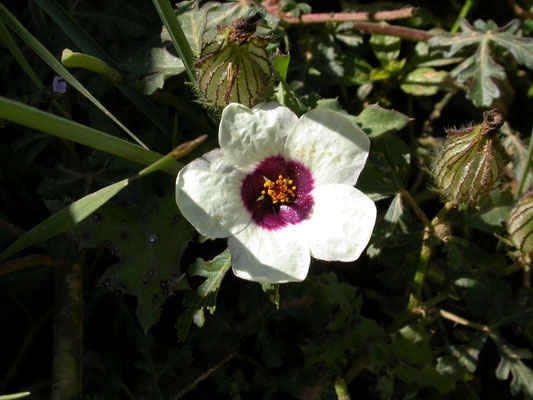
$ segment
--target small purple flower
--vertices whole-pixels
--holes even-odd
[[[299,118],[287,108],[275,103],[263,103],[251,108],[233,102],[224,109],[219,129],[219,142],[222,149],[216,149],[193,161],[181,170],[176,181],[176,201],[182,213],[199,232],[209,237],[221,238],[228,237],[234,275],[251,281],[277,283],[303,280],[308,273],[311,256],[322,260],[353,261],[358,258],[370,239],[376,219],[376,208],[372,200],[354,187],[367,159],[370,142],[366,134],[354,123],[342,114],[329,110],[314,110]]]
[[[63,78],[59,76],[55,76],[53,79],[53,85],[52,83],[53,91],[56,93],[64,94],[65,93],[67,88],[67,84],[63,79]]]

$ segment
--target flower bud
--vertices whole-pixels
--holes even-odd
[[[448,130],[444,145],[437,153],[433,162],[431,173],[437,186],[443,193],[447,199],[455,201],[460,205],[474,204],[498,185],[504,167],[510,160],[497,135],[503,122],[503,117],[496,109],[483,113],[484,120],[481,124],[460,130]]]
[[[197,90],[199,97],[209,105],[221,108],[232,102],[240,103],[249,107],[259,102],[264,98],[266,89],[270,86],[272,78],[272,69],[267,48],[271,38],[254,34],[262,14],[256,13],[255,15],[238,19],[230,26],[217,26],[218,32],[214,39],[206,44],[202,49],[199,60],[195,64],[197,75]]]
[[[508,223],[508,233],[509,231],[511,241],[516,248],[523,252],[533,252],[533,192],[530,192],[523,197],[511,212]]]

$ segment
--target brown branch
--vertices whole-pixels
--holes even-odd
[[[381,25],[376,23],[368,22],[354,22],[354,29],[373,34],[377,34],[400,37],[405,39],[419,41],[427,41],[435,36],[435,34],[425,31],[416,29],[397,26],[385,25]]]
[[[334,22],[344,22],[349,21],[354,23],[354,29],[373,34],[379,34],[399,37],[411,40],[420,41],[427,41],[436,35],[422,30],[396,26],[381,25],[371,21],[379,21],[400,19],[412,17],[416,12],[416,7],[410,7],[398,10],[386,11],[379,11],[374,13],[368,12],[338,13],[328,13],[306,14],[296,17],[291,16],[281,12],[281,8],[278,0],[263,0],[261,4],[268,12],[280,18],[285,23],[290,25],[301,24],[310,24]]]
[[[285,23],[292,24],[313,24],[333,22],[346,22],[369,21],[378,21],[393,20],[409,18],[415,15],[416,9],[415,7],[404,8],[404,9],[388,11],[379,11],[374,13],[368,12],[356,12],[334,13],[323,13],[305,14],[298,17],[294,17],[286,14],[280,13],[278,15]]]
[[[5,263],[0,265],[0,276],[13,272],[36,266],[47,266],[56,267],[63,264],[63,261],[46,254],[40,254],[38,255],[30,255],[18,258]]]
[[[83,275],[82,267],[80,263],[71,264],[66,262],[62,265],[58,265],[54,272],[54,347],[52,377],[52,387],[51,400],[68,400],[82,397],[82,363],[83,301],[82,279]]]

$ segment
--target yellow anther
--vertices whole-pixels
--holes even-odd
[[[272,204],[284,203],[288,203],[292,201],[292,199],[296,197],[295,190],[298,188],[295,186],[291,186],[294,180],[283,178],[283,175],[279,174],[277,180],[273,181],[265,177],[265,182],[263,186],[266,190],[261,191],[261,195],[268,195],[272,200]]]

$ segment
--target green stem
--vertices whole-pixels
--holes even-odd
[[[525,184],[526,183],[528,174],[531,168],[532,163],[533,159],[533,126],[530,137],[527,162],[525,166],[520,179],[519,186],[517,193],[517,196],[520,197],[522,196]]]
[[[421,300],[422,290],[427,272],[432,253],[432,248],[427,245],[427,238],[425,237],[423,241],[418,266],[414,276],[412,289],[411,294],[411,298],[408,307],[410,311],[413,311],[415,307],[417,307]]]
[[[460,22],[461,18],[466,18],[469,13],[471,9],[475,4],[477,0],[466,0],[460,12],[458,17],[450,31],[451,34],[454,34],[458,32],[460,26]]]
[[[411,293],[411,297],[408,306],[408,310],[412,312],[419,304],[421,300],[423,286],[427,272],[432,253],[432,247],[429,246],[427,241],[437,225],[441,224],[446,215],[456,204],[454,201],[448,201],[431,222],[430,226],[425,229],[418,266],[413,279],[413,285]]]
[[[344,379],[339,377],[340,378],[337,378],[334,384],[335,390],[337,397],[338,400],[351,400],[351,398],[348,391],[347,385]]]
[[[230,387],[231,400],[241,400],[240,392],[239,391],[239,387],[237,382],[231,382]]]
[[[410,193],[405,189],[401,189],[400,192],[401,195],[411,207],[424,224],[426,228],[427,229],[432,230],[432,226],[431,223],[425,214],[412,197]]]

